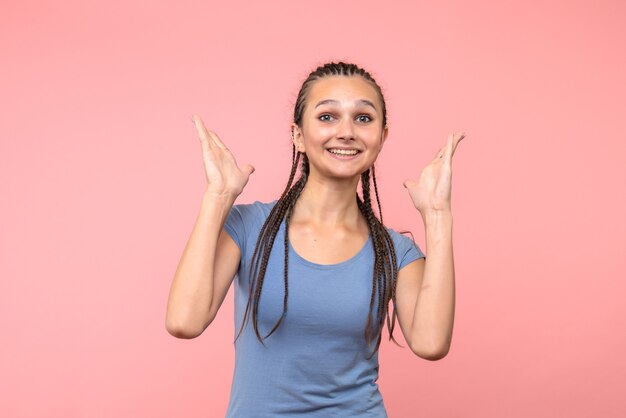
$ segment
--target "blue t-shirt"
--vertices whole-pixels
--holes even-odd
[[[226,418],[328,417],[388,417],[377,383],[378,375],[378,351],[369,361],[367,357],[375,350],[376,338],[368,349],[365,342],[364,332],[370,305],[374,257],[371,235],[360,251],[351,258],[338,264],[324,265],[311,262],[303,258],[289,245],[287,314],[279,326],[261,345],[254,332],[250,308],[246,325],[235,345],[235,366]],[[235,324],[234,336],[238,334],[248,300],[252,257],[259,233],[272,208],[276,204],[276,200],[269,203],[234,204],[223,226],[240,248],[242,257],[234,282]],[[264,338],[282,315],[284,299],[284,234],[285,224],[284,219],[272,248],[259,301],[258,316],[259,333]],[[399,268],[425,255],[411,239],[387,227],[393,241]],[[374,322],[378,300],[373,312]]]

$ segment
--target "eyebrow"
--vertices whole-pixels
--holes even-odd
[[[322,105],[327,104],[335,104],[340,103],[336,100],[332,99],[326,99],[317,103],[315,107],[316,108]],[[361,99],[356,102],[358,103],[356,104],[369,106],[376,110],[376,108],[374,104],[370,101],[365,99]]]

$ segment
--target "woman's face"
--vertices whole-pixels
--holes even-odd
[[[314,82],[309,91],[302,119],[302,128],[293,123],[294,143],[298,151],[306,153],[310,163],[311,175],[320,175],[333,178],[350,178],[358,176],[373,165],[387,137],[388,129],[382,126],[382,107],[376,91],[373,86],[360,76],[328,76]],[[336,152],[344,152],[338,156]]]

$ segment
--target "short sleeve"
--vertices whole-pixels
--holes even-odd
[[[224,223],[224,229],[231,237],[239,247],[242,255],[242,260],[247,259],[247,252],[248,246],[252,246],[256,240],[264,222],[268,215],[274,202],[266,203],[257,200],[252,203],[242,203],[233,205],[230,210]]]
[[[224,230],[228,233],[238,246],[242,254],[244,254],[246,234],[246,223],[244,217],[244,213],[242,205],[233,205],[230,210],[224,224]]]
[[[396,233],[397,235],[398,243],[396,252],[396,256],[398,261],[398,270],[402,269],[406,265],[417,259],[426,257],[417,244],[410,238],[400,233]]]

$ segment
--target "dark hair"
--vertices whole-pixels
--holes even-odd
[[[307,155],[296,150],[295,143],[292,147],[292,166],[290,176],[284,191],[271,211],[260,232],[252,258],[253,269],[249,297],[241,327],[235,341],[240,335],[246,321],[251,302],[253,304],[252,313],[254,330],[261,343],[277,329],[287,312],[288,289],[288,257],[289,251],[288,230],[289,223],[295,204],[307,181],[309,173],[309,163]],[[376,348],[369,358],[379,349],[385,317],[390,334],[390,339],[399,345],[393,337],[396,314],[395,290],[398,270],[393,242],[382,221],[382,212],[377,188],[374,164],[370,168],[361,174],[362,200],[356,192],[357,206],[367,221],[372,239],[375,255],[370,306],[364,333],[365,340],[369,348],[375,334],[377,337]],[[265,338],[259,335],[257,319],[259,300],[269,258],[274,241],[284,218],[285,222],[284,247],[284,278],[285,288],[283,314]],[[319,67],[308,76],[301,86],[295,105],[293,122],[302,128],[302,118],[308,94],[312,86],[317,80],[329,76],[361,76],[375,88],[382,105],[382,127],[386,127],[386,108],[382,91],[374,79],[368,72],[354,64],[342,62],[330,62]],[[380,221],[372,209],[370,194],[370,171],[374,185]],[[372,313],[377,293],[379,302],[376,319],[376,330],[373,326]],[[302,160],[299,179],[292,185],[300,157]],[[390,326],[388,306],[390,298],[393,302],[394,310]]]

